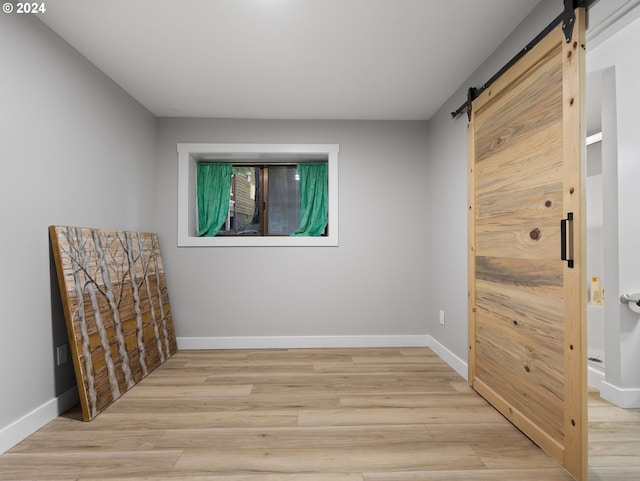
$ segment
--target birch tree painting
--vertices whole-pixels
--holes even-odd
[[[83,419],[88,422],[164,362],[177,351],[177,346],[157,234],[63,226],[50,226],[50,233],[82,408]]]

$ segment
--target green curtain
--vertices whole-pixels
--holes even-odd
[[[228,215],[231,187],[232,163],[213,162],[213,163],[200,162],[197,165],[197,192],[198,236],[202,236],[212,237],[216,235],[224,223]]]
[[[290,236],[319,236],[323,234],[327,225],[328,219],[328,163],[324,162],[300,163],[297,165],[299,177],[300,207],[300,227]]]

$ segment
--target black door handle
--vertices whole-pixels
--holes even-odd
[[[573,250],[573,213],[569,212],[566,219],[561,219],[561,260],[567,261],[569,269],[574,267]]]

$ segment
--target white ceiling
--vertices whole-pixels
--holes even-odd
[[[534,8],[538,0],[54,0],[47,3],[47,11],[38,17],[157,116],[184,116],[230,118],[347,119],[429,119]]]

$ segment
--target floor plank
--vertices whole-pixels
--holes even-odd
[[[571,477],[526,437],[490,407],[451,368],[427,348],[370,348],[362,349],[309,349],[181,351],[92,421],[83,423],[78,406],[51,422],[0,457],[1,481],[169,481],[379,481],[456,480],[570,481]],[[591,481],[624,481],[640,479],[640,411],[619,410],[591,392]]]
[[[598,392],[590,389],[589,398],[589,473],[591,481],[640,481],[640,409],[621,409],[600,398]]]

